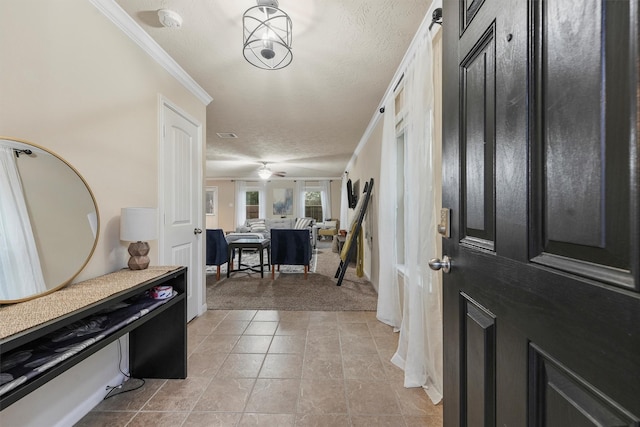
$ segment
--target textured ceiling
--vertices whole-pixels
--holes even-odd
[[[246,9],[256,5],[254,0],[116,0],[119,5],[214,98],[207,108],[207,160],[206,177],[211,178],[256,178],[260,162],[268,162],[272,171],[285,171],[288,177],[337,177],[341,175],[365,131],[430,5],[432,0],[280,0],[280,8],[291,17],[293,24],[293,62],[282,70],[261,70],[249,64],[242,55],[242,16]],[[165,8],[179,13],[184,20],[181,29],[169,29],[160,25],[156,11]],[[215,133],[235,132],[237,139],[221,139]]]

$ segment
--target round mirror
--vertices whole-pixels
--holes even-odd
[[[70,283],[80,272],[88,262],[97,244],[99,225],[99,216],[95,199],[86,182],[72,166],[56,154],[35,144],[12,138],[0,137],[0,304],[19,302],[52,292]]]

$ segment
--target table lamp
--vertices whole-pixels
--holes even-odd
[[[149,248],[148,240],[153,240],[157,239],[157,213],[155,208],[135,207],[121,208],[120,233],[120,239],[123,241],[131,241],[128,251],[131,256],[127,264],[131,270],[142,270],[147,268],[150,261],[148,256]]]

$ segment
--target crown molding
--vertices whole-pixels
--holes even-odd
[[[213,99],[158,43],[154,40],[113,0],[89,0],[96,8],[119,28],[124,33],[188,90],[202,102],[206,107]]]
[[[442,0],[434,0],[429,8],[413,38],[411,43],[387,88],[383,96],[379,105],[376,110],[345,169],[350,170],[361,151],[367,143],[371,135],[383,113],[379,113],[379,108],[386,105],[388,97],[392,96],[409,64],[415,55],[419,40],[421,40],[429,34],[434,34],[441,30],[442,25],[437,26],[432,33],[429,28],[433,11],[437,8],[442,6]]]

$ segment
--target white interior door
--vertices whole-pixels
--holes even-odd
[[[162,243],[160,250],[160,262],[164,265],[183,265],[188,267],[187,276],[187,317],[189,321],[199,314],[203,303],[204,286],[203,279],[203,247],[202,220],[203,216],[202,195],[202,138],[200,125],[186,117],[166,102],[162,104],[162,142],[160,176],[161,187],[160,194]]]

